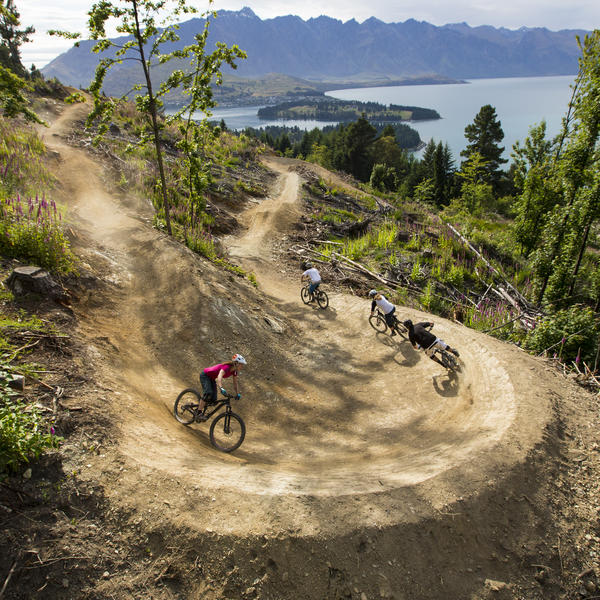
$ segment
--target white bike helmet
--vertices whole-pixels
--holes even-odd
[[[232,360],[233,362],[245,365],[247,365],[247,362],[244,357],[240,354],[234,354],[232,358]]]
[[[304,266],[306,270],[307,269],[311,269],[313,266],[314,265],[310,262],[306,262]]]
[[[371,290],[370,290],[368,295],[372,298],[373,297],[377,294],[377,290],[373,289]]]

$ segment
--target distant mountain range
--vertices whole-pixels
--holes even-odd
[[[240,77],[258,78],[275,72],[312,81],[345,82],[368,82],[432,76],[462,79],[526,76],[568,75],[577,73],[579,52],[575,35],[586,35],[584,30],[563,30],[554,32],[544,28],[499,29],[489,26],[471,27],[465,23],[438,26],[410,19],[401,23],[385,23],[372,17],[362,23],[352,20],[345,22],[324,16],[305,21],[295,15],[262,20],[248,7],[238,11],[220,11],[217,18],[211,22],[208,49],[217,41],[237,45],[248,53],[248,59],[240,62],[235,74]],[[93,42],[84,40],[78,48],[73,48],[57,57],[42,70],[47,77],[58,77],[64,84],[86,87],[91,80],[99,57],[90,52]],[[122,66],[107,79],[105,91],[110,94],[121,94],[128,90],[138,77],[127,67]],[[194,34],[202,30],[204,22],[197,18],[180,24],[181,45],[192,43]]]

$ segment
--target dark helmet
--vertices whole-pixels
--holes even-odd
[[[409,329],[413,327],[413,323],[412,320],[408,319],[403,322],[403,325]]]

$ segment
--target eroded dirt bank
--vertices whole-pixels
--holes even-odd
[[[437,334],[461,350],[462,374],[451,377],[404,341],[375,333],[367,323],[369,301],[348,294],[330,293],[330,308],[323,312],[301,304],[298,279],[287,277],[271,244],[291,228],[300,215],[299,178],[286,161],[268,160],[279,177],[270,194],[240,216],[245,233],[226,241],[233,257],[246,269],[255,271],[260,288],[220,271],[151,227],[151,208],[131,198],[119,199],[106,192],[100,167],[81,150],[70,147],[62,140],[82,109],[74,107],[55,123],[47,136],[47,145],[60,154],[62,179],[78,247],[86,264],[105,284],[74,307],[82,336],[90,346],[90,365],[106,390],[97,402],[118,427],[114,445],[74,465],[88,481],[100,482],[113,512],[119,515],[122,545],[127,546],[138,536],[165,569],[158,598],[470,598],[497,597],[558,598],[562,592],[550,574],[544,588],[534,577],[537,563],[561,573],[565,558],[555,540],[562,532],[552,501],[553,483],[567,468],[560,462],[563,410],[574,405],[584,394],[556,376],[545,364],[512,347],[445,320],[435,318]],[[243,398],[235,408],[247,422],[247,438],[232,456],[216,452],[208,442],[206,425],[182,426],[172,418],[171,408],[179,389],[196,384],[199,368],[227,358],[235,351],[246,355],[249,365],[242,377]],[[122,568],[94,585],[99,597],[139,598],[139,580]],[[400,312],[416,321],[429,318],[411,309]],[[281,333],[266,322],[266,316],[280,324]]]

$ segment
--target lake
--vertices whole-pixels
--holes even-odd
[[[545,119],[549,136],[558,133],[571,96],[571,86],[574,76],[481,79],[470,80],[465,84],[427,85],[361,88],[329,91],[326,95],[345,100],[372,101],[387,105],[394,104],[425,107],[435,109],[443,118],[439,120],[414,122],[408,124],[418,131],[423,141],[427,142],[431,139],[448,143],[456,161],[460,162],[460,151],[466,147],[464,128],[472,122],[481,107],[486,104],[494,106],[505,135],[501,145],[505,147],[504,158],[508,158],[513,145],[517,140],[524,141],[531,126]],[[264,121],[257,118],[258,107],[241,107],[215,110],[210,120],[224,120],[229,128],[238,130],[249,126],[257,128],[269,125],[296,125],[303,129],[322,127],[330,123],[311,121]]]

